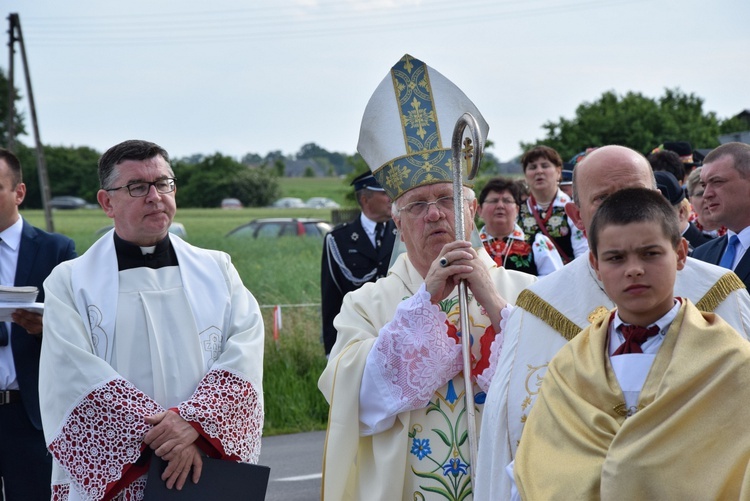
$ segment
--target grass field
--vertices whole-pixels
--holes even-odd
[[[320,338],[320,290],[319,282],[322,239],[287,237],[277,239],[245,240],[228,239],[223,236],[232,229],[257,217],[281,216],[314,217],[330,220],[330,209],[286,209],[248,208],[239,210],[201,209],[178,209],[175,220],[184,224],[189,242],[200,247],[222,250],[230,255],[245,285],[254,295],[261,306],[266,328],[266,341],[264,371],[264,388],[266,411],[265,435],[323,429],[327,420],[328,406],[317,388],[317,380],[326,363]],[[83,253],[95,240],[95,231],[112,223],[100,210],[54,211],[53,216],[55,230],[74,239],[79,254]],[[277,344],[272,336],[272,307],[281,304],[283,326]],[[22,211],[22,215],[32,224],[45,228],[44,213],[40,210]],[[330,191],[311,195],[332,197]]]
[[[341,207],[357,205],[353,198],[349,199],[345,198],[352,192],[352,187],[342,179],[336,178],[310,178],[298,177],[296,178],[284,178],[280,179],[280,184],[282,196],[289,197],[296,197],[306,200],[312,197],[325,197],[330,198],[343,206]]]

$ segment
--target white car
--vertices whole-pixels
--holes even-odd
[[[329,198],[321,197],[313,197],[306,201],[306,206],[309,208],[340,208],[339,204]]]
[[[306,206],[302,199],[298,198],[290,197],[285,197],[275,201],[272,205],[272,207],[277,208],[305,208]]]

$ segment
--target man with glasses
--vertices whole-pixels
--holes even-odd
[[[469,241],[477,206],[472,189],[464,187],[465,234],[456,242],[450,144],[454,123],[466,111],[478,119],[484,138],[488,128],[475,106],[452,82],[420,61],[406,54],[392,69],[371,97],[363,117],[358,150],[393,201],[392,215],[406,250],[391,267],[388,276],[347,294],[334,324],[338,335],[318,386],[331,404],[323,465],[323,500],[398,499],[471,499],[469,444],[464,435],[467,426],[460,335],[472,336],[472,367],[474,390],[477,425],[484,401],[483,385],[491,376],[491,348],[501,330],[501,320],[521,290],[535,280],[534,276],[498,268],[481,246],[475,250]],[[467,311],[470,333],[460,333],[457,283],[466,280],[471,300]]]
[[[259,307],[225,253],[195,248],[168,232],[176,210],[176,183],[166,150],[153,143],[130,139],[111,148],[99,160],[100,189],[96,197],[105,212],[114,222],[114,229],[97,241],[83,256],[56,268],[46,282],[45,339],[41,354],[40,398],[46,441],[54,459],[52,485],[54,499],[110,499],[120,494],[126,499],[138,499],[144,489],[149,463],[157,456],[168,463],[162,477],[169,488],[182,488],[186,481],[199,482],[203,456],[253,463],[258,461],[263,420],[262,375],[264,331]]]

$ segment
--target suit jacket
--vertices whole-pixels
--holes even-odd
[[[708,236],[696,227],[693,223],[689,223],[687,228],[682,236],[688,241],[691,253],[698,247],[712,240],[712,238]]]
[[[330,353],[332,347],[336,339],[336,332],[332,322],[340,310],[344,296],[367,282],[373,282],[387,274],[396,233],[395,223],[391,220],[387,222],[380,248],[376,249],[372,244],[361,223],[359,215],[353,221],[336,226],[325,238],[322,257],[321,274],[322,336],[326,354]]]
[[[35,286],[39,289],[38,302],[44,302],[43,282],[55,266],[61,262],[76,257],[75,245],[72,239],[59,234],[51,234],[32,226],[24,220],[19,250],[14,286]],[[38,389],[39,361],[42,337],[30,335],[19,325],[12,322],[10,336],[17,379],[23,403],[30,420],[37,429],[42,430],[39,406]]]
[[[723,255],[728,242],[728,234],[724,236],[714,239],[696,248],[693,252],[692,257],[709,263],[718,265]],[[742,258],[733,272],[744,282],[746,289],[750,284],[750,251],[747,251]]]

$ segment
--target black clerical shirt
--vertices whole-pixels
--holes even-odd
[[[114,238],[115,250],[117,255],[118,263],[118,271],[122,271],[142,267],[146,267],[154,269],[171,266],[178,266],[178,262],[177,257],[168,235],[155,245],[154,253],[143,254],[140,247],[124,240],[115,233]]]

